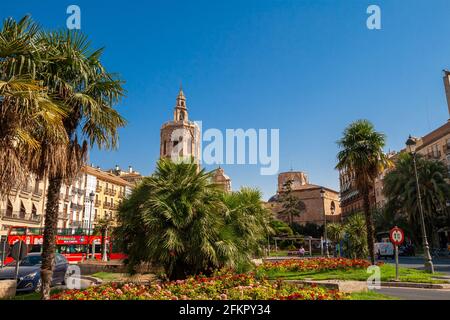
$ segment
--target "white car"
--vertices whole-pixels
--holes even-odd
[[[394,247],[392,243],[390,242],[377,242],[379,243],[375,243],[375,252],[377,255],[379,260],[380,259],[383,257],[386,259],[389,257],[389,258],[393,259],[395,255],[394,251]]]

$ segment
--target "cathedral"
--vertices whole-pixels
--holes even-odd
[[[186,98],[181,86],[176,100],[176,104],[174,109],[173,120],[164,123],[161,128],[160,133],[160,157],[170,158],[175,161],[181,159],[192,159],[200,168],[201,150],[201,132],[199,126],[194,122],[189,120],[188,111],[186,103]],[[226,192],[231,192],[231,179],[225,174],[223,169],[220,167],[214,171],[212,180]]]

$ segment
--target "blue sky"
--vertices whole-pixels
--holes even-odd
[[[441,69],[450,68],[450,2],[446,0],[420,1],[340,0],[280,1],[276,0],[178,1],[173,0],[147,1],[24,1],[2,2],[1,18],[11,17],[19,18],[28,13],[45,28],[65,28],[67,16],[66,9],[71,3],[81,7],[81,30],[90,37],[93,47],[106,47],[103,61],[109,70],[119,73],[126,82],[127,96],[118,108],[130,124],[120,131],[120,149],[111,152],[92,150],[90,162],[103,168],[132,165],[143,174],[151,174],[159,154],[159,130],[162,123],[171,119],[180,81],[182,81],[191,119],[203,121],[203,128],[230,128],[280,128],[280,171],[299,170],[307,172],[311,182],[338,189],[338,173],[334,169],[338,149],[336,143],[346,125],[356,119],[367,118],[388,137],[386,150],[400,150],[409,133],[420,136],[441,125],[448,119]],[[224,165],[225,170],[232,177],[234,190],[242,185],[260,187],[266,199],[276,191],[277,176],[261,176],[257,165]],[[382,30],[366,29],[367,7],[371,4],[380,5],[382,15]]]

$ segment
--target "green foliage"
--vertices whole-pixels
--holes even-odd
[[[363,215],[359,213],[350,216],[347,220],[343,228],[345,233],[344,238],[344,251],[347,257],[351,258],[355,258],[366,259],[368,255],[367,232],[365,219]]]
[[[384,193],[388,200],[387,207],[397,217],[407,219],[410,228],[413,232],[413,238],[417,241],[421,241],[420,219],[417,186],[414,169],[413,157],[407,153],[403,153],[398,156],[395,169],[386,174],[384,181]],[[430,238],[440,227],[444,227],[448,225],[449,213],[446,206],[446,200],[450,198],[450,186],[445,180],[448,175],[446,166],[442,162],[438,161],[427,160],[420,155],[416,155],[416,160],[419,183],[426,226]]]
[[[293,231],[290,226],[282,221],[274,219],[273,218],[270,222],[270,225],[272,229],[274,232],[274,236],[280,237],[283,236],[291,236],[294,234]]]
[[[292,192],[292,185],[293,181],[288,179],[283,185],[283,192],[279,196],[278,202],[281,202],[282,208],[279,214],[287,217],[289,225],[292,227],[293,223],[293,218],[301,215],[305,211],[305,207],[304,203],[297,198]]]
[[[338,243],[342,240],[343,240],[345,234],[344,227],[342,224],[334,223],[331,223],[327,224],[327,238],[331,240],[333,242]]]
[[[324,226],[313,223],[308,222],[304,225],[302,225],[297,223],[293,223],[292,228],[293,229],[295,233],[299,235],[310,236],[314,238],[319,238],[323,236]]]
[[[259,252],[259,243],[265,241],[269,228],[269,213],[262,205],[260,191],[245,188],[238,192],[225,194],[211,182],[212,173],[207,173],[203,170],[199,170],[195,163],[175,163],[167,159],[161,159],[154,174],[143,181],[123,203],[119,209],[119,225],[115,233],[116,238],[123,240],[123,248],[128,257],[127,263],[131,273],[140,262],[151,262],[163,266],[170,279],[180,279],[192,274],[209,273],[213,268],[228,267],[246,269],[253,255]]]

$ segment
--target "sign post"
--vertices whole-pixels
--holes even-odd
[[[404,241],[404,231],[396,226],[395,227],[391,229],[389,234],[390,236],[390,240],[394,246],[395,250],[395,254],[396,272],[396,281],[399,281],[399,271],[398,250],[398,246],[402,244]]]

